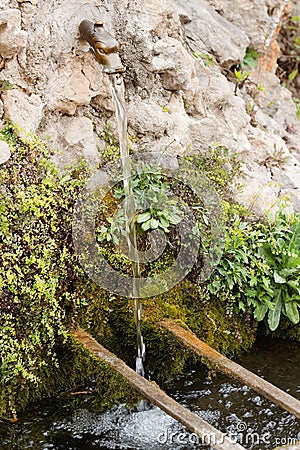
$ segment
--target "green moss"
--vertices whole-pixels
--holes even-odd
[[[104,140],[105,144],[104,148],[99,152],[100,156],[100,167],[101,167],[107,164],[118,160],[120,156],[120,151],[119,144],[113,134],[110,130],[110,123],[108,122],[100,134],[100,137]]]
[[[99,288],[87,280],[82,270],[77,264],[72,245],[72,221],[73,205],[89,172],[82,166],[60,178],[56,169],[49,159],[51,150],[34,136],[19,137],[14,127],[9,124],[1,132],[1,138],[6,140],[11,146],[12,158],[0,168],[1,196],[0,242],[1,249],[0,296],[1,315],[0,321],[0,416],[16,415],[27,403],[69,388],[77,383],[97,381],[97,389],[103,398],[109,398],[114,402],[124,397],[121,380],[108,369],[76,347],[70,338],[69,329],[84,316],[89,301],[93,304],[85,321],[88,329],[91,321],[98,332],[105,329],[106,315],[109,310],[109,302],[103,292],[99,292]],[[111,383],[104,382],[107,378]],[[115,389],[116,384],[121,388]]]

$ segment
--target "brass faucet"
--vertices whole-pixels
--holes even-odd
[[[108,74],[112,74],[124,72],[125,70],[118,53],[120,45],[112,35],[104,29],[103,22],[92,22],[88,20],[83,20],[80,24],[79,29],[81,38],[87,41],[93,49],[96,59],[102,66],[102,71]]]

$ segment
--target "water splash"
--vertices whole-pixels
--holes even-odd
[[[134,314],[137,332],[137,347],[136,372],[144,377],[144,371],[143,362],[145,358],[145,343],[144,345],[141,329],[142,304],[140,300],[141,284],[141,280],[140,265],[138,256],[136,230],[134,222],[135,210],[135,205],[131,180],[131,162],[129,154],[127,128],[127,116],[124,93],[125,89],[123,79],[119,74],[110,75],[110,90],[115,109],[119,137],[121,161],[123,174],[123,178],[125,198],[124,203],[125,225],[126,238],[129,254],[132,266],[133,280]]]

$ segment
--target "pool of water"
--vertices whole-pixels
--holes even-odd
[[[104,413],[99,413],[91,408],[92,394],[77,395],[77,399],[67,395],[51,401],[44,402],[29,411],[16,423],[0,423],[0,449],[7,450],[29,449],[44,450],[53,449],[60,450],[122,449],[126,450],[195,449],[209,449],[209,445],[203,445],[197,436],[189,432],[180,424],[157,408],[149,405],[145,411],[132,410],[123,405]],[[163,387],[171,396],[205,420],[228,435],[247,449],[268,450],[280,445],[292,444],[300,439],[300,424],[295,417],[284,411],[249,388],[220,374],[210,380],[207,377],[207,370],[200,364],[181,376],[177,382]],[[276,339],[272,340],[264,338],[257,343],[251,354],[245,356],[238,362],[299,399],[300,393],[300,343],[293,343]],[[210,436],[211,442],[214,443],[214,436]]]

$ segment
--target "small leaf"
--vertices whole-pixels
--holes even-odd
[[[166,211],[165,210],[163,215],[165,218],[167,220],[172,224],[176,225],[177,224],[181,221],[181,218],[177,214]]]
[[[1,91],[2,89],[3,94],[5,94],[7,90],[10,90],[14,88],[14,85],[9,82],[8,80],[4,80],[2,84]]]
[[[264,303],[259,303],[256,307],[254,311],[254,317],[258,322],[263,320],[268,310],[268,305]]]
[[[238,304],[239,310],[243,311],[244,313],[246,309],[244,303],[240,300]]]
[[[170,223],[170,222],[163,217],[159,217],[161,218],[159,220],[162,228],[166,228],[167,229]]]
[[[150,218],[151,220],[151,213],[148,211],[140,214],[138,214],[137,219],[137,223],[142,223],[148,221]]]
[[[283,284],[286,283],[286,279],[282,277],[275,271],[274,274],[274,279],[275,283]]]
[[[60,181],[60,184],[63,184],[68,181],[72,179],[71,178],[70,174],[65,175]]]
[[[299,313],[298,306],[296,302],[286,302],[284,306],[286,315],[293,324],[298,324],[299,322]]]
[[[300,290],[298,282],[296,281],[291,280],[290,282],[289,280],[287,284],[293,289],[297,291],[297,293],[299,293],[300,295]]]
[[[293,17],[292,15],[291,21],[294,22],[300,22],[300,17],[296,15],[294,15]]]
[[[298,73],[298,69],[293,70],[288,76],[288,79],[289,81],[293,81],[297,75]]]
[[[197,59],[201,59],[202,58],[201,54],[195,51],[195,52],[192,53],[195,58]]]
[[[159,227],[160,228],[166,233],[169,233],[170,232],[169,228],[162,226],[160,222]]]
[[[143,222],[141,226],[141,228],[145,231],[149,230],[151,227],[151,219],[146,222]]]
[[[234,74],[238,82],[239,81],[242,79],[242,70],[240,70],[234,69]]]
[[[279,324],[280,320],[281,313],[282,307],[281,290],[278,290],[277,296],[275,302],[274,309],[270,310],[269,309],[268,318],[268,324],[271,331],[275,331]]]
[[[159,225],[159,221],[156,219],[152,218],[150,221],[150,227],[153,229],[157,229]]]

